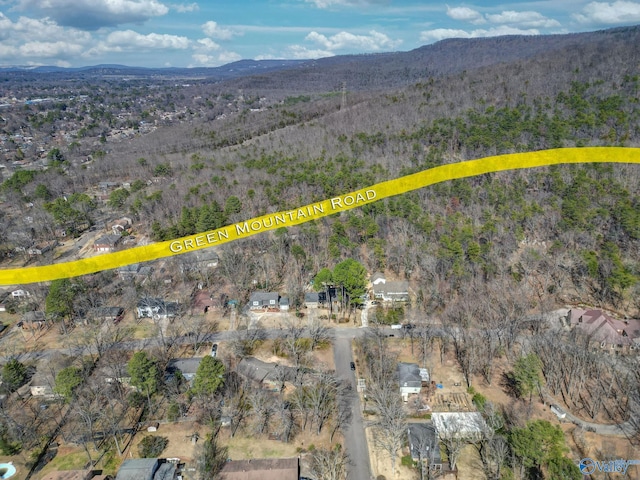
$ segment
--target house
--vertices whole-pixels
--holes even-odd
[[[127,217],[122,217],[121,219],[117,220],[112,224],[111,228],[114,235],[122,235],[123,232],[127,231],[131,228],[132,224],[132,220]]]
[[[213,248],[204,248],[206,249],[195,250],[184,254],[177,257],[179,262],[182,273],[193,271],[202,268],[215,268],[219,262],[219,257]]]
[[[439,439],[435,427],[430,423],[409,423],[407,426],[410,454],[413,461],[417,462],[424,461],[430,472],[442,471],[443,464],[439,448]]]
[[[306,292],[304,298],[304,306],[307,308],[318,308],[318,307],[320,303],[319,298],[319,293],[317,292]]]
[[[143,266],[138,263],[134,263],[136,264],[132,264],[118,268],[117,272],[119,276],[122,280],[129,280],[133,279],[137,277],[146,277],[150,276],[153,271],[153,267],[147,266]]]
[[[43,243],[36,244],[28,248],[27,251],[28,255],[33,257],[35,256],[42,255],[52,250],[56,245],[57,247],[57,242],[41,242]]]
[[[285,382],[295,380],[296,372],[294,368],[274,363],[270,363],[264,362],[252,357],[246,357],[241,359],[237,366],[237,373],[245,378],[265,387],[273,391],[280,391]]]
[[[137,316],[139,319],[144,318],[163,319],[175,317],[179,312],[180,306],[179,302],[168,302],[158,298],[151,298],[147,297],[139,301],[137,307]]]
[[[129,385],[131,380],[128,370],[128,365],[125,363],[115,363],[104,366],[100,366],[96,375],[97,378],[102,377],[107,384],[116,384]]]
[[[418,365],[414,363],[399,362],[397,368],[398,377],[400,392],[404,401],[408,401],[408,396],[411,394],[419,394],[422,387],[422,379],[420,369]]]
[[[169,360],[167,365],[166,370],[169,375],[175,375],[179,371],[185,380],[192,382],[196,375],[197,371],[202,359],[200,356],[195,358],[181,358],[173,359]]]
[[[371,280],[373,287],[374,298],[387,302],[407,302],[410,300],[409,295],[409,286],[407,281],[387,281],[383,274],[379,272],[377,272],[372,275]]]
[[[55,385],[55,380],[52,374],[37,372],[30,380],[29,389],[32,396],[50,399],[59,398],[58,394],[54,393],[53,388]]]
[[[474,442],[479,441],[483,438],[488,428],[482,416],[479,412],[432,412],[432,422],[440,439],[458,438],[468,442]]]
[[[235,460],[225,463],[219,475],[220,480],[299,480],[300,476],[299,458],[283,458],[281,459],[263,459]]]
[[[94,471],[90,469],[85,470],[71,470],[52,472],[42,477],[42,480],[90,480],[95,478]]]
[[[624,320],[617,320],[607,313],[600,310],[594,309],[585,310],[581,309],[570,309],[567,315],[567,321],[570,327],[578,330],[585,334],[589,339],[590,345],[595,348],[599,348],[607,351],[624,352],[632,351],[640,348],[640,320],[636,319]]]
[[[286,297],[281,297],[279,301],[279,306],[280,310],[284,311],[288,311],[290,307],[290,303],[288,298]]]
[[[111,307],[99,307],[90,309],[87,315],[88,319],[98,323],[106,322],[119,323],[124,317],[124,308],[116,306]]]
[[[100,252],[110,252],[114,251],[116,247],[120,242],[122,238],[122,235],[107,234],[102,236],[95,241],[93,246],[95,251]]]
[[[250,297],[249,301],[249,305],[250,309],[255,310],[265,309],[272,308],[276,309],[279,308],[279,301],[280,297],[277,292],[253,292]]]
[[[386,279],[383,273],[379,272],[375,272],[371,277],[370,282],[371,280],[372,285],[377,285],[384,284],[386,283]]]
[[[41,311],[30,311],[32,312],[27,312],[22,315],[19,325],[23,330],[38,330],[43,328],[47,325],[45,312]]]
[[[122,464],[116,475],[115,480],[172,480],[177,479],[177,465],[169,462],[163,459],[151,458],[144,458],[142,459],[126,459]]]
[[[98,187],[103,190],[109,190],[117,188],[120,184],[117,182],[105,181],[101,181],[103,182],[99,182]]]

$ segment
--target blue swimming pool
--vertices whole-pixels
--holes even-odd
[[[16,468],[10,463],[0,463],[0,479],[7,479],[12,477],[16,472]]]

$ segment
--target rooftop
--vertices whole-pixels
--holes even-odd
[[[227,462],[224,466],[220,474],[220,480],[299,480],[299,462],[298,458],[285,458],[283,459],[263,459],[241,460]]]

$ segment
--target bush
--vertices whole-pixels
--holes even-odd
[[[484,407],[487,401],[486,397],[480,393],[475,393],[472,398],[472,401],[480,411],[484,410]]]
[[[138,453],[141,458],[155,458],[159,457],[161,453],[165,450],[169,442],[168,438],[160,436],[147,436],[142,440],[138,446]]]
[[[411,456],[412,455],[406,455],[402,457],[401,458],[401,465],[408,467],[412,467],[416,465],[415,464]]]
[[[130,407],[134,408],[138,408],[142,407],[145,403],[146,399],[145,395],[141,392],[137,391],[133,391],[128,395],[127,400]]]
[[[180,406],[179,404],[175,402],[171,402],[167,410],[167,419],[171,422],[173,422],[177,420],[180,416]]]

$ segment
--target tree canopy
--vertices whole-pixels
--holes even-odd
[[[320,270],[315,276],[313,280],[314,289],[317,291],[321,291],[325,289],[325,284],[331,284],[333,280],[333,274],[330,269],[325,267]]]
[[[542,374],[542,364],[536,353],[531,353],[526,356],[519,358],[514,365],[513,375],[518,393],[522,397],[529,396],[530,401],[534,392],[539,391],[544,381]]]
[[[68,401],[72,398],[74,390],[83,382],[81,369],[74,367],[68,367],[59,371],[55,378],[55,383],[54,392],[64,397]]]
[[[156,362],[147,356],[146,352],[141,351],[135,353],[127,365],[127,369],[131,379],[131,384],[141,390],[149,396],[157,391],[159,380],[159,371]]]
[[[27,378],[27,370],[26,366],[16,359],[11,359],[2,367],[2,382],[11,393],[16,390],[26,382]]]
[[[45,302],[45,312],[50,316],[65,319],[70,318],[73,313],[73,302],[75,295],[72,280],[68,279],[52,280]]]
[[[365,267],[355,260],[351,258],[338,263],[333,270],[333,280],[336,285],[342,285],[349,296],[349,304],[356,304],[360,303],[360,297],[366,292],[367,274]]]
[[[540,468],[562,457],[564,452],[568,450],[565,445],[564,434],[561,429],[544,420],[537,420],[528,423],[526,427],[513,429],[509,437],[511,446],[515,455],[521,458],[525,467],[530,468]],[[561,468],[565,468],[556,461],[555,463]]]
[[[192,390],[196,395],[212,395],[216,393],[224,383],[224,378],[225,368],[223,363],[217,358],[206,356],[201,361],[197,369]]]

